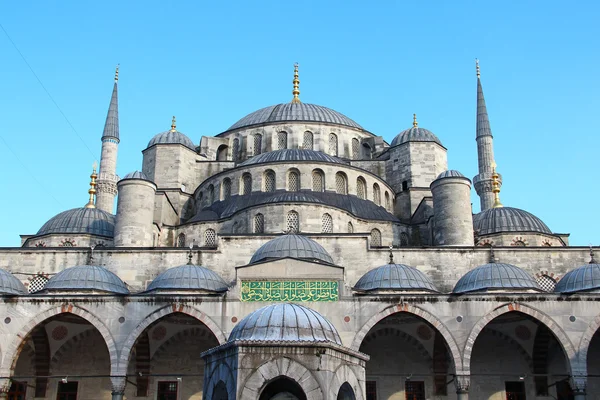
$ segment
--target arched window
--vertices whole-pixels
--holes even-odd
[[[228,151],[228,146],[226,145],[222,145],[218,147],[217,152],[217,161],[227,161]]]
[[[286,231],[289,233],[298,233],[299,231],[299,214],[295,211],[289,211],[286,218]]]
[[[236,138],[233,140],[232,157],[233,161],[236,162],[237,162],[239,158],[240,142],[238,138]]]
[[[267,192],[274,192],[276,189],[276,177],[275,172],[271,170],[267,170],[264,175],[264,191]]]
[[[313,134],[313,133],[309,131],[305,131],[307,132],[304,132],[303,141],[303,149],[312,150],[313,150],[314,139]]]
[[[348,192],[347,183],[347,179],[344,173],[340,172],[336,173],[336,192],[339,194],[346,195]]]
[[[382,245],[382,241],[381,232],[377,229],[372,229],[371,234],[371,246],[374,247],[381,247]]]
[[[253,141],[253,154],[256,155],[261,154],[262,150],[262,135],[257,133],[258,134],[254,134]]]
[[[360,157],[360,143],[358,139],[357,138],[353,138],[352,141],[352,158],[355,159],[359,159]]]
[[[264,215],[260,213],[259,213],[255,215],[254,220],[254,233],[264,233]]]
[[[279,132],[278,131],[277,138],[278,148],[279,150],[283,149],[287,149],[287,132],[283,131]]]
[[[330,214],[326,213],[322,215],[322,233],[332,233],[333,231],[333,224],[332,217]]]
[[[185,247],[186,245],[186,237],[184,233],[180,233],[178,236],[177,241],[177,247]]]
[[[208,203],[210,206],[214,201],[214,187],[211,183],[208,188],[208,193],[207,197]]]
[[[404,247],[409,245],[409,238],[407,233],[403,232],[400,235],[400,246],[402,246]]]
[[[204,237],[204,243],[205,247],[216,247],[217,245],[217,236],[215,230],[211,229],[207,229],[205,232]]]
[[[316,192],[324,192],[325,190],[325,182],[324,173],[320,170],[313,170],[312,175],[312,190]]]
[[[354,228],[352,222],[348,222],[348,233],[354,233]]]
[[[337,135],[333,134],[335,133],[330,133],[329,138],[329,154],[335,156],[339,155],[338,154],[338,140]]]
[[[223,180],[222,187],[222,196],[223,200],[226,200],[230,198],[231,196],[231,182],[230,178],[226,178]]]
[[[374,183],[373,188],[373,199],[375,204],[379,206],[381,205],[381,197],[380,188],[378,184],[376,183]]]
[[[299,191],[300,187],[300,176],[298,172],[293,170],[288,173],[288,191],[295,192],[295,191]]]
[[[366,199],[367,197],[366,183],[364,179],[365,178],[360,177],[358,178],[357,179],[357,197],[361,198],[362,199]]]
[[[390,196],[388,192],[386,190],[385,195],[385,207],[388,211],[392,211]]]
[[[249,173],[245,173],[242,177],[241,193],[239,193],[243,195],[247,195],[251,194],[252,190],[252,177]]]

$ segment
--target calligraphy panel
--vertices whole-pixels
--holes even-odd
[[[337,281],[242,281],[241,292],[241,301],[248,302],[256,301],[263,302],[325,302],[338,301],[339,297]]]

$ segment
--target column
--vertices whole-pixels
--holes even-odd
[[[587,376],[583,375],[575,375],[570,377],[570,385],[573,391],[574,395],[574,400],[585,400],[586,396]]]
[[[111,391],[112,396],[112,400],[123,400],[126,384],[126,377],[124,376],[111,376],[112,392]]]
[[[455,387],[456,385],[457,400],[469,400],[470,375],[461,374],[459,375],[455,375],[454,379]]]

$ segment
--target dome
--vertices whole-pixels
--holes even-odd
[[[340,113],[331,109],[318,105],[303,103],[284,103],[263,108],[247,115],[231,126],[227,131],[262,124],[285,122],[315,122],[335,124],[363,130],[361,126],[354,121]]]
[[[398,134],[392,141],[391,146],[394,146],[409,142],[434,142],[442,145],[442,144],[438,137],[430,131],[426,129],[418,127],[414,127],[403,131]]]
[[[319,244],[313,240],[304,236],[293,234],[286,234],[271,240],[263,245],[255,252],[250,261],[251,264],[271,259],[292,258],[333,264],[333,260],[327,251]]]
[[[511,264],[495,263],[489,263],[477,267],[461,277],[454,288],[453,292],[458,294],[463,293],[478,291],[505,289],[507,291],[518,290],[520,291],[530,289],[541,290],[537,282],[526,272],[520,268]]]
[[[413,267],[401,264],[387,264],[369,271],[360,278],[353,289],[359,291],[383,290],[418,291],[427,291],[438,292],[430,279],[424,273]]]
[[[342,345],[341,339],[336,329],[328,320],[312,309],[296,304],[285,303],[281,304],[273,304],[259,309],[244,318],[233,328],[228,341],[232,342],[237,340],[254,341],[275,341],[298,342],[331,342]]]
[[[463,174],[456,170],[446,170],[437,176],[436,181],[437,179],[448,178],[464,178],[468,179]]]
[[[136,179],[149,180],[149,179],[143,172],[139,171],[136,170],[125,175],[121,180],[130,179]]]
[[[187,264],[168,269],[156,277],[148,286],[146,291],[161,290],[203,290],[215,292],[224,292],[228,290],[228,285],[217,273],[207,268],[200,266]]]
[[[565,274],[558,282],[555,287],[554,292],[561,293],[573,293],[581,291],[593,291],[595,292],[600,290],[600,264],[594,263],[590,263],[577,268]]]
[[[507,207],[500,207],[498,208],[491,208],[474,215],[473,217],[474,229],[477,235],[484,235],[503,232],[537,232],[547,234],[553,234],[545,223],[531,213],[517,208]]]
[[[65,233],[82,234],[89,234],[102,236],[113,237],[114,233],[115,216],[107,212],[94,208],[87,208],[77,208],[65,211],[53,217],[44,224],[36,234],[39,235]]]
[[[154,136],[149,142],[147,148],[157,144],[180,144],[196,152],[196,147],[190,138],[184,134],[178,131],[174,130],[169,130],[160,133]]]
[[[51,278],[47,283],[42,292],[51,291],[98,291],[119,294],[129,294],[129,291],[123,281],[115,274],[100,266],[85,265],[67,268]]]
[[[9,272],[2,269],[0,269],[0,295],[23,295],[28,293],[25,287],[21,281]]]
[[[287,161],[302,161],[317,162],[341,164],[348,164],[339,158],[331,156],[319,151],[299,149],[283,149],[260,154],[249,159],[241,163],[240,166]]]

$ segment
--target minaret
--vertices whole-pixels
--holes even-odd
[[[476,134],[478,157],[479,174],[474,177],[473,181],[476,191],[480,198],[480,204],[481,212],[493,207],[495,198],[493,190],[492,179],[492,175],[495,163],[494,159],[493,140],[483,92],[480,77],[479,63],[476,59],[477,83],[477,111]],[[498,189],[502,184],[501,175],[498,175],[497,181]]]
[[[97,184],[96,203],[96,208],[113,214],[114,201],[117,194],[117,184],[118,178],[116,174],[117,155],[119,141],[118,98],[118,65],[115,74],[115,80],[110,104],[101,140],[102,142],[102,149],[100,163],[99,176]]]

